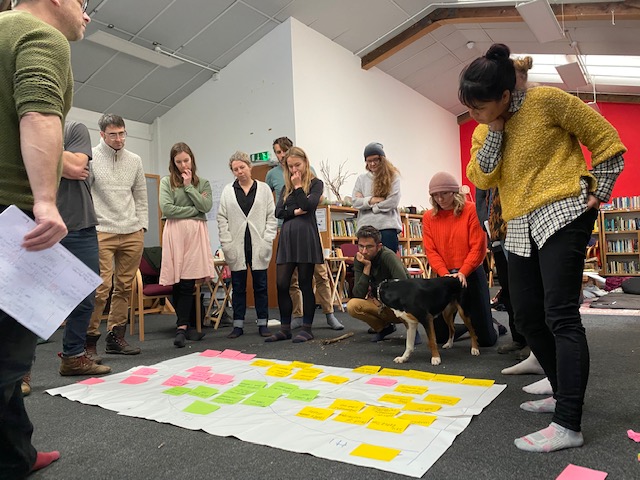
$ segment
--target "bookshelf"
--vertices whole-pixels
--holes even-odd
[[[402,227],[402,231],[399,237],[399,245],[401,256],[412,255],[424,255],[424,249],[422,239],[422,215],[418,214],[401,213]]]
[[[602,259],[603,275],[614,276],[618,275],[629,276],[640,276],[640,254],[639,250],[640,236],[640,206],[636,208],[625,208],[601,209],[599,216],[599,237]],[[617,206],[636,204],[632,199],[625,198],[613,199],[611,204]]]
[[[317,218],[324,218],[324,224],[326,228],[319,227],[323,248],[332,250],[346,243],[356,244],[357,221],[356,223],[357,210],[353,208],[333,205],[320,205],[317,210]]]

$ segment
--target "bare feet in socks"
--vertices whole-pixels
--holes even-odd
[[[547,395],[552,395],[553,391],[549,380],[545,376],[545,378],[526,386],[522,388],[523,391],[530,394]]]
[[[531,353],[528,358],[517,364],[511,367],[506,368],[501,371],[502,374],[507,375],[536,374],[543,375],[544,372],[540,364],[537,359],[533,353]]]
[[[546,428],[541,430],[517,439],[514,442],[517,448],[525,451],[538,452],[550,452],[568,448],[580,447],[584,444],[583,433],[570,430],[553,422]]]

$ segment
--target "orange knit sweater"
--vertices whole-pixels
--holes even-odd
[[[486,255],[487,247],[486,235],[480,225],[473,202],[466,203],[459,217],[453,216],[453,210],[440,210],[437,215],[433,217],[433,210],[426,211],[423,217],[423,241],[428,261],[434,271],[440,276],[447,275],[451,269],[457,269],[466,276],[472,272],[481,265]]]

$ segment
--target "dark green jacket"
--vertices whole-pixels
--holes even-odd
[[[383,246],[379,253],[373,258],[371,268],[370,275],[363,274],[364,264],[354,259],[354,273],[355,279],[352,294],[354,298],[366,298],[370,288],[373,295],[375,297],[378,284],[385,280],[392,279],[408,279],[409,275],[406,268],[399,257],[389,249]]]

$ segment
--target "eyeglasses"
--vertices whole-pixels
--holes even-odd
[[[127,134],[126,130],[121,132],[107,133],[105,134],[109,139],[114,140],[118,138],[122,138],[122,139],[126,138]]]
[[[358,244],[357,246],[359,250],[370,250],[375,249],[376,245],[377,244],[362,245],[364,244]]]
[[[381,158],[379,157],[371,159],[369,159],[365,160],[365,163],[370,164],[376,164],[380,162],[381,160]]]
[[[85,14],[88,8],[88,0],[83,0],[81,4],[83,14],[84,12]]]

